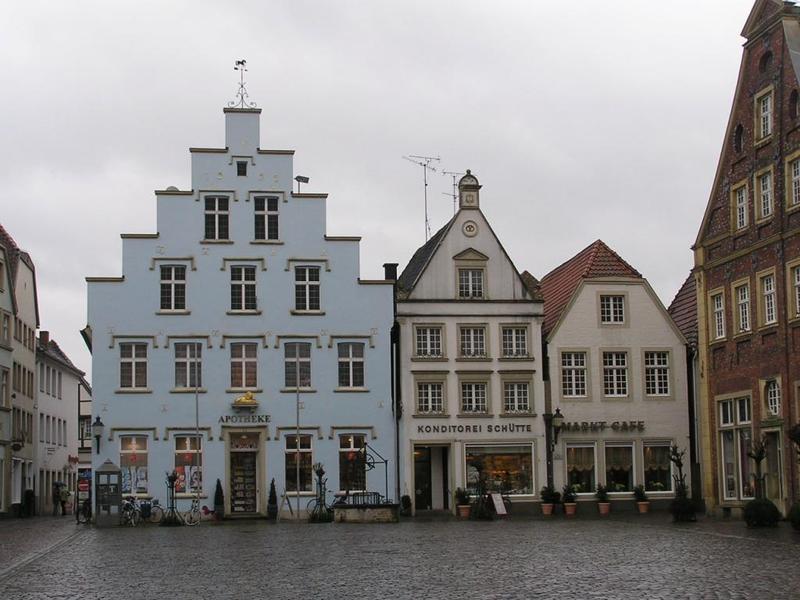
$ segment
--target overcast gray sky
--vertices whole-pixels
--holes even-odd
[[[262,108],[262,148],[295,148],[295,172],[312,178],[303,191],[328,191],[328,232],[337,235],[361,235],[362,276],[379,277],[385,261],[404,263],[424,240],[421,169],[401,159],[404,154],[440,155],[439,168],[458,172],[470,167],[482,182],[482,208],[518,268],[540,277],[600,237],[647,277],[667,305],[692,266],[691,250],[710,190],[734,91],[743,40],[738,35],[753,4],[751,0],[475,1],[234,1],[6,2],[0,26],[0,132],[0,221],[37,263],[41,327],[50,331],[78,366],[89,371],[90,359],[77,331],[86,324],[86,276],[120,275],[121,232],[156,232],[154,189],[190,186],[188,147],[224,145],[223,107],[236,93],[235,59],[247,58],[249,97]],[[434,231],[452,215],[451,178],[435,174],[429,182],[430,215]]]

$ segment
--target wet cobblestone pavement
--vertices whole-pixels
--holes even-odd
[[[6,600],[206,598],[213,599],[289,598],[358,599],[389,598],[472,599],[529,598],[588,599],[715,599],[742,598],[765,599],[800,598],[800,536],[784,524],[777,530],[749,530],[740,522],[705,521],[694,525],[672,525],[665,516],[652,515],[640,518],[525,520],[481,523],[449,521],[407,521],[397,525],[343,525],[269,524],[261,521],[204,523],[194,528],[161,528],[152,526],[129,529],[98,530],[55,519],[0,522],[0,599]]]

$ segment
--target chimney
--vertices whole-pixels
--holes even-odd
[[[49,344],[49,331],[41,331],[40,330],[39,335],[40,344],[46,348]]]
[[[398,263],[383,263],[384,272],[384,276],[385,280],[390,281],[397,281],[397,271]]]

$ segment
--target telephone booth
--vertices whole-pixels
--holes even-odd
[[[121,487],[121,469],[110,460],[106,460],[95,472],[95,524],[99,527],[105,527],[118,525],[120,521],[120,507],[122,502]]]

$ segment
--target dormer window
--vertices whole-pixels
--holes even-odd
[[[484,298],[484,273],[483,269],[467,268],[458,269],[459,277],[459,298],[465,299],[472,298]]]
[[[247,174],[247,162],[245,161],[238,161],[236,162],[237,172],[237,176],[246,176]]]

